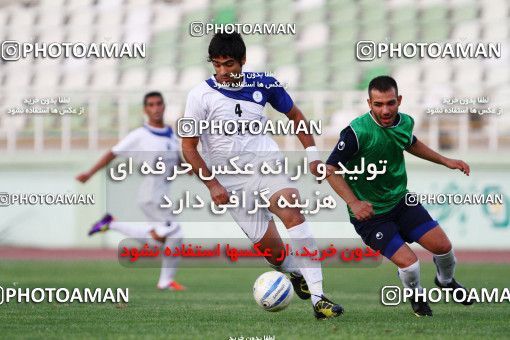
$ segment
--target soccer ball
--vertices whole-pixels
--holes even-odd
[[[276,271],[270,271],[259,276],[255,282],[253,288],[253,295],[256,302],[262,309],[272,312],[276,312],[285,309],[290,303],[294,294],[291,282],[284,274]]]

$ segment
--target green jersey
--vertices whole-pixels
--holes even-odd
[[[354,133],[358,144],[357,151],[344,166],[348,171],[363,170],[362,174],[346,174],[345,179],[356,197],[360,200],[370,202],[373,206],[375,214],[381,214],[389,211],[404,197],[407,191],[407,177],[404,158],[404,150],[413,143],[413,135],[414,119],[407,114],[399,113],[395,125],[388,127],[383,127],[378,124],[369,111],[351,122],[350,126]],[[386,172],[377,174],[374,178],[372,165],[370,172],[368,166],[372,163],[377,166],[377,170],[381,170],[386,166]],[[349,208],[349,215],[353,215]]]

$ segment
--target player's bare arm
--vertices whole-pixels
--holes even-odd
[[[420,158],[439,164],[443,165],[451,169],[457,169],[461,171],[469,177],[470,172],[470,168],[468,164],[461,160],[459,160],[448,158],[438,153],[431,149],[426,145],[419,140],[405,150]]]
[[[91,169],[76,176],[76,178],[79,182],[84,183],[88,181],[95,173],[110,163],[112,160],[116,158],[116,156],[111,150],[107,152],[106,152]]]
[[[290,120],[294,121],[295,126],[297,126],[301,120],[307,122],[306,118],[300,109],[294,104],[291,109],[287,114],[287,116]],[[297,135],[297,137],[305,149],[312,146],[315,146],[314,136],[301,131]],[[320,176],[320,175],[317,169],[318,165],[323,162],[319,160],[315,160],[309,163],[309,167],[312,174],[316,176]],[[328,177],[331,173],[327,173]]]
[[[184,167],[183,166],[185,162],[185,161],[180,155],[178,161],[178,166],[179,170],[183,170],[186,168]],[[188,176],[192,176],[193,174],[193,172],[188,172],[187,174]],[[182,150],[182,147],[181,148]]]
[[[346,203],[352,211],[355,216],[355,218],[361,221],[369,219],[374,216],[374,212],[371,203],[364,201],[359,200],[354,194],[342,176],[333,172],[336,170],[334,166],[327,164],[328,171],[333,174],[327,177],[328,182],[334,190]]]
[[[198,176],[200,172],[206,177],[210,177],[211,173],[197,149],[199,141],[199,137],[186,137],[182,139],[182,151],[185,159],[192,167],[193,172]],[[205,181],[202,182],[206,185],[210,192],[211,197],[215,204],[226,204],[229,200],[229,196],[227,191],[219,182],[215,177],[211,180]]]

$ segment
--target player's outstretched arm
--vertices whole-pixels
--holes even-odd
[[[308,149],[312,147],[313,151],[317,153],[317,158],[319,157],[316,149],[314,149],[315,145],[314,138],[312,134],[307,134],[301,130],[297,135],[297,137],[305,149]],[[294,121],[294,126],[298,126],[299,122],[302,121],[308,122],[300,109],[294,104],[291,109],[287,114],[287,116],[290,120]],[[315,159],[310,162],[310,156],[308,156],[309,160],[309,165],[311,173],[317,177],[321,175],[318,171],[317,168],[320,163],[323,163],[319,159]]]
[[[470,168],[468,164],[461,160],[458,160],[445,157],[431,149],[426,145],[419,140],[417,141],[405,150],[410,153],[420,158],[439,164],[443,165],[451,169],[457,169],[461,171],[469,177],[470,172]]]
[[[182,137],[182,151],[185,159],[192,167],[194,173],[200,178],[199,173],[206,177],[211,177],[211,173],[197,149],[199,141],[199,137]],[[229,200],[229,196],[227,191],[219,182],[215,177],[211,180],[205,181],[202,182],[206,185],[210,192],[211,197],[215,204],[226,204]]]
[[[328,176],[327,180],[336,193],[344,200],[354,214],[356,219],[361,221],[369,219],[374,216],[374,212],[372,206],[369,202],[364,201],[360,201],[354,194],[342,176],[334,173],[335,169],[336,170],[334,166],[327,164],[328,170],[332,172],[332,175]]]
[[[91,169],[76,176],[76,178],[79,182],[84,183],[88,181],[95,173],[104,167],[112,161],[116,156],[112,151],[107,151]]]

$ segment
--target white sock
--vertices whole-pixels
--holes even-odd
[[[298,276],[302,276],[302,274],[300,270],[295,261],[293,256],[289,254],[280,265],[275,265],[273,264],[268,261],[269,265],[276,270],[281,272],[294,274]]]
[[[439,282],[443,285],[449,284],[452,280],[454,276],[456,262],[456,258],[452,248],[449,253],[438,255],[433,255],[434,260],[437,270],[437,278]]]
[[[153,223],[152,225],[135,223],[113,221],[110,225],[110,229],[118,231],[127,236],[138,239],[152,247],[157,246],[164,252],[165,247],[168,246],[172,249],[176,246],[182,244],[182,233],[179,226],[172,225],[173,229],[169,228],[166,223]],[[164,289],[173,281],[178,263],[181,257],[165,256],[163,253],[161,263],[160,276],[157,285],[159,288]],[[166,237],[166,240],[164,244],[163,243],[153,239],[150,233],[151,230],[155,230],[156,234],[161,237]]]
[[[128,222],[124,222],[112,221],[109,226],[110,229],[118,231],[127,236],[134,238],[151,238],[149,231],[153,229],[153,227],[147,224],[134,223]]]
[[[322,292],[323,288],[322,285],[322,281],[318,281],[311,284],[308,284],[309,290],[311,292],[313,291],[318,292],[320,291],[321,293],[319,294],[311,293],[311,299],[312,305],[314,305],[319,301],[320,301],[323,294]]]
[[[422,288],[420,282],[420,265],[418,260],[416,262],[409,266],[405,268],[398,268],[398,275],[401,280],[404,287],[407,288],[413,289],[417,288],[421,293]]]
[[[174,279],[178,264],[182,258],[179,256],[176,257],[172,256],[165,256],[163,253],[159,280],[157,285],[159,289],[163,289],[167,287]],[[182,243],[182,234],[180,228],[171,237],[167,237],[163,247],[163,251],[167,246],[172,250],[181,245]]]
[[[312,304],[315,304],[323,294],[322,280],[323,281],[321,265],[319,261],[313,261],[309,258],[300,257],[299,261],[296,258],[296,263],[305,279],[309,288],[311,295]],[[295,226],[291,228],[287,229],[290,239],[291,245],[294,250],[301,251],[305,247],[312,252],[319,249],[318,248],[308,223],[306,221],[301,224]]]

